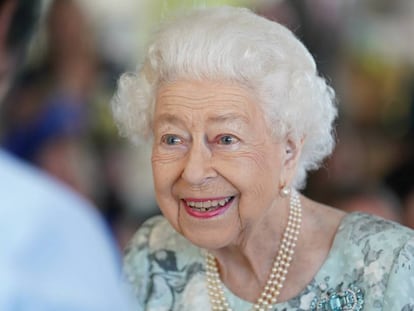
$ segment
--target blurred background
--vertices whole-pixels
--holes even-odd
[[[10,94],[0,116],[0,143],[11,152],[56,177],[96,204],[108,223],[121,249],[145,219],[159,212],[154,199],[150,166],[150,148],[143,146],[134,146],[119,136],[112,120],[109,103],[120,74],[125,71],[133,71],[142,60],[146,41],[157,24],[172,11],[193,6],[228,5],[246,6],[270,19],[278,21],[290,28],[305,44],[316,59],[320,72],[336,90],[340,115],[336,126],[337,145],[336,150],[319,171],[310,174],[305,193],[314,199],[348,211],[363,210],[414,227],[414,0],[347,0],[233,0],[199,1],[193,0],[44,0],[43,19],[38,33],[32,43],[28,62],[20,73],[17,84]]]

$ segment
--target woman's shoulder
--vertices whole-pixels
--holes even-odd
[[[156,258],[174,254],[174,257],[200,257],[201,253],[200,249],[193,245],[173,228],[170,224],[163,216],[159,215],[160,216],[155,216],[149,219],[142,224],[129,243],[125,251],[126,256],[133,256],[138,253],[145,253],[152,258]]]
[[[348,237],[351,244],[346,252],[352,253],[352,263],[354,267],[360,268],[361,278],[365,284],[366,297],[370,295],[376,299],[367,299],[367,304],[371,303],[383,306],[381,310],[410,310],[414,306],[412,297],[412,293],[414,289],[414,279],[412,276],[412,270],[414,266],[414,231],[397,223],[374,216],[360,213],[352,213],[345,217],[342,230],[347,234],[343,237]]]
[[[346,215],[342,221],[334,241],[334,249],[338,251],[332,254],[338,254],[345,261],[349,261],[349,263],[354,265],[357,261],[364,266],[368,266],[373,262],[385,267],[390,267],[399,255],[402,249],[414,241],[414,231],[400,224],[371,215],[357,212]]]
[[[143,308],[162,310],[173,310],[173,306],[181,300],[180,296],[193,295],[184,290],[188,282],[194,282],[191,284],[201,284],[199,276],[203,269],[204,257],[200,249],[193,245],[178,233],[174,229],[164,217],[160,216],[156,216],[145,222],[139,229],[130,242],[126,250],[124,261],[124,273],[127,280],[130,284],[139,306]],[[183,310],[179,306],[177,310]]]
[[[414,238],[414,232],[413,230],[398,223],[391,221],[372,215],[357,212],[355,213],[350,213],[344,217],[338,230],[338,234],[346,238],[347,240],[356,245],[362,245],[369,241],[372,243],[385,245],[389,244],[392,248],[401,247],[409,240]]]
[[[174,234],[173,228],[169,224],[163,216],[159,215],[147,219],[143,224],[142,223],[129,242],[127,247],[125,251],[128,253],[134,250],[139,250],[143,248],[146,248],[150,246],[150,244],[154,244],[154,233],[162,231],[169,234],[169,235]]]

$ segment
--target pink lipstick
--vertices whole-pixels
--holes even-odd
[[[225,197],[204,199],[188,198],[182,200],[184,207],[188,214],[192,216],[197,218],[206,219],[214,217],[222,214],[228,210],[231,205],[233,201],[234,197]]]

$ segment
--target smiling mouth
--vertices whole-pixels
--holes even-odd
[[[196,211],[201,212],[208,212],[213,211],[222,207],[226,205],[234,199],[234,195],[229,197],[217,200],[199,200],[195,201],[189,200],[183,200],[187,206]]]

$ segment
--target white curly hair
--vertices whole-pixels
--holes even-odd
[[[114,116],[121,134],[136,142],[148,140],[151,136],[151,130],[155,101],[155,95],[160,85],[181,79],[204,80],[226,80],[239,83],[255,93],[261,104],[272,133],[279,137],[289,137],[295,140],[305,138],[297,170],[292,186],[296,188],[304,188],[307,172],[318,168],[325,157],[331,153],[335,143],[333,125],[337,112],[334,91],[318,73],[314,59],[304,46],[291,31],[279,24],[259,16],[245,8],[224,7],[193,9],[192,11],[163,23],[148,48],[144,62],[137,72],[123,74],[119,80],[117,90],[111,102]]]

